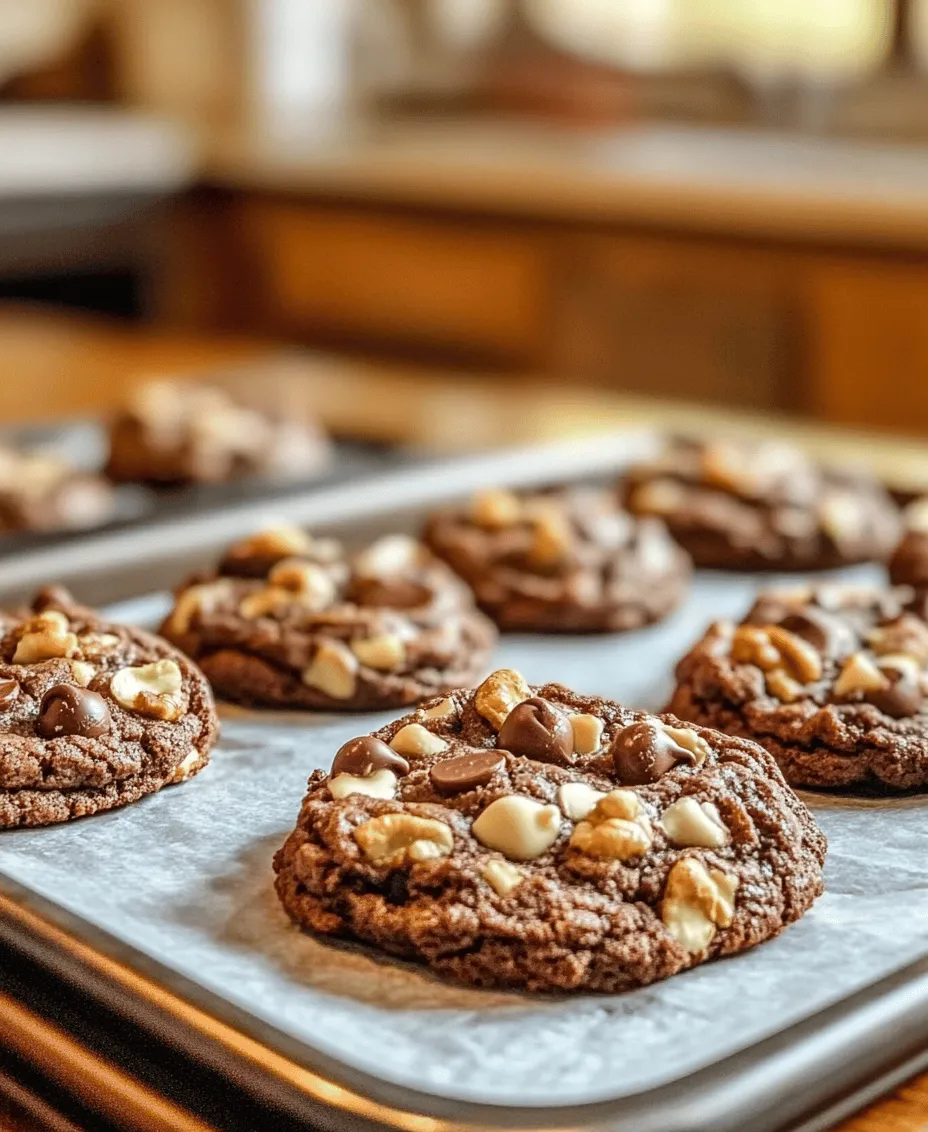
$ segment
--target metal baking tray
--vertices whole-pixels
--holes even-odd
[[[779,938],[748,953],[627,995],[555,1000],[453,989],[401,964],[378,962],[368,951],[321,944],[286,927],[270,891],[269,858],[295,819],[305,777],[313,766],[326,764],[341,737],[368,730],[383,718],[248,712],[224,710],[226,734],[210,769],[194,782],[119,812],[51,830],[17,831],[0,836],[0,942],[217,1076],[281,1111],[324,1128],[387,1127],[429,1132],[436,1128],[623,1128],[631,1132],[820,1129],[928,1063],[928,906],[919,898],[919,841],[926,801],[811,800],[833,842],[835,896]],[[332,531],[350,521],[355,537],[415,525],[423,507],[491,482],[535,483],[612,475],[654,442],[642,434],[438,464],[424,479],[406,471],[292,502],[286,516]],[[555,678],[653,709],[667,692],[670,661],[714,614],[740,612],[761,580],[706,573],[687,606],[665,625],[619,638],[507,637],[497,656],[535,681]],[[253,526],[255,515],[226,516],[176,549],[174,567]],[[156,615],[164,598],[136,600],[113,612],[143,622]],[[89,579],[82,563],[63,563],[78,582]],[[446,1065],[430,1056],[429,1048],[449,1051]],[[855,886],[876,899],[854,904]],[[576,1058],[598,1057],[595,1074]],[[172,559],[162,554],[156,573],[167,572]],[[361,1010],[349,1002],[363,984]],[[623,1074],[621,1057],[639,1068]]]

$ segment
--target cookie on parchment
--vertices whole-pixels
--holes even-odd
[[[315,538],[301,529],[280,527],[258,533],[228,550],[216,575],[183,587],[161,632],[200,664],[219,696],[242,704],[327,710],[369,710],[410,705],[477,677],[484,672],[497,635],[492,624],[475,608],[470,590],[418,542],[403,536],[389,536],[350,558],[334,540]]]
[[[734,954],[774,936],[808,909],[821,892],[825,839],[766,751],[751,742],[683,724],[671,716],[647,716],[600,698],[579,696],[558,683],[531,689],[517,672],[500,669],[474,691],[457,691],[372,734],[349,741],[337,752],[330,773],[314,772],[294,831],[275,857],[277,893],[296,924],[321,934],[359,939],[392,954],[425,963],[442,975],[476,985],[544,991],[617,991],[653,982],[713,958]]]
[[[423,540],[471,586],[481,607],[505,630],[573,633],[632,630],[663,618],[679,604],[688,590],[691,570],[688,556],[674,544],[660,520],[637,519],[620,509],[612,492],[590,489],[568,489],[531,494],[489,489],[476,495],[468,506],[441,510],[428,521]]]
[[[844,787],[856,785],[899,790],[928,787],[928,626],[925,600],[908,588],[851,587],[831,584],[762,594],[741,624],[718,622],[677,666],[677,685],[668,709],[684,719],[758,741],[773,755],[791,784],[813,787]]]
[[[621,490],[628,507],[636,515],[661,517],[698,566],[719,569],[784,571],[821,569],[868,561],[886,561],[899,537],[899,512],[886,491],[872,476],[862,472],[822,468],[799,450],[781,442],[705,441],[680,440],[673,441],[658,459],[631,468]]]
[[[38,595],[31,616],[3,618],[0,640],[0,828],[46,825],[116,808],[196,775],[208,762],[218,726],[209,686],[195,666],[168,643],[144,631],[108,622],[75,603],[67,592],[51,587]]]

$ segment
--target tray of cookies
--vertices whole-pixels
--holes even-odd
[[[192,548],[214,562],[171,594],[143,594],[96,615],[54,588],[5,622],[0,644],[4,739],[0,793],[0,939],[289,1113],[325,1126],[595,1127],[709,1129],[824,1127],[868,1087],[921,1065],[928,1026],[928,903],[920,873],[928,752],[922,703],[928,619],[916,591],[889,587],[883,566],[894,514],[869,484],[858,498],[841,478],[839,507],[822,480],[770,476],[778,462],[712,450],[701,491],[730,500],[711,514],[713,555],[727,528],[740,569],[695,569],[653,509],[636,517],[622,507],[615,474],[653,448],[653,439],[621,437],[578,455],[576,446],[475,458],[435,468],[426,485],[405,477],[356,488],[354,506],[314,494],[272,529],[249,534],[247,514],[217,554],[214,529]],[[201,691],[205,677],[218,695],[221,738]],[[520,490],[477,490],[496,480]]]

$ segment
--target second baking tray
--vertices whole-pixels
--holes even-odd
[[[362,949],[323,944],[290,928],[274,897],[269,861],[295,820],[307,776],[350,736],[378,726],[387,716],[340,717],[226,710],[223,741],[202,777],[122,811],[54,829],[9,832],[0,837],[0,935],[162,1031],[202,1060],[217,1059],[229,1073],[250,1074],[281,1103],[319,1119],[318,1103],[386,1125],[416,1128],[412,1114],[428,1114],[460,1125],[615,1126],[631,1129],[773,1129],[885,1069],[912,1070],[928,1029],[928,982],[920,964],[928,948],[928,893],[923,889],[921,863],[926,803],[920,798],[888,801],[809,799],[831,841],[826,894],[809,915],[779,938],[748,953],[629,994],[550,999],[457,988]],[[518,668],[532,683],[553,679],[652,709],[665,699],[673,661],[713,616],[739,615],[750,601],[757,579],[700,575],[689,603],[663,625],[622,637],[559,638],[505,637],[497,663]],[[150,624],[164,607],[157,597],[122,607],[120,616]],[[388,524],[399,526],[409,518],[395,513]]]

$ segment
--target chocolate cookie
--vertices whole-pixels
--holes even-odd
[[[904,534],[889,563],[890,580],[896,585],[910,585],[920,590],[928,588],[928,497],[912,503],[903,514]]]
[[[688,589],[690,560],[672,541],[659,520],[637,520],[619,508],[612,493],[584,488],[539,494],[517,494],[502,490],[482,491],[467,507],[442,510],[428,521],[423,540],[472,586],[480,606],[505,630],[553,632],[591,632],[631,630],[661,619],[679,604]]]
[[[374,733],[349,742],[337,753],[330,774],[314,772],[295,829],[275,858],[277,892],[296,924],[326,935],[353,937],[467,983],[540,991],[617,991],[648,983],[771,938],[804,913],[821,892],[825,839],[765,751],[749,741],[686,725],[671,716],[646,716],[600,698],[579,696],[558,683],[530,689],[518,673],[501,669],[473,691],[457,691]]]
[[[677,687],[668,709],[685,719],[758,741],[775,757],[789,782],[799,786],[842,787],[858,784],[898,790],[928,786],[928,627],[925,598],[914,598],[910,589],[880,589],[829,585],[762,594],[739,627],[723,621],[714,625],[677,667]]]
[[[621,491],[633,514],[664,518],[676,540],[690,553],[697,566],[726,569],[786,571],[830,568],[866,561],[884,561],[892,551],[900,533],[897,509],[883,486],[866,473],[822,469],[797,449],[782,443],[713,442],[708,443],[680,440],[673,442],[658,460],[631,468]]]
[[[208,763],[218,726],[209,688],[201,672],[174,648],[151,634],[102,620],[92,611],[75,604],[66,592],[55,588],[41,592],[25,618],[5,617],[0,633],[0,828],[45,825],[112,809],[192,777]]]
[[[175,608],[162,627],[162,633],[199,662],[219,696],[245,704],[335,710],[370,710],[411,704],[477,677],[484,670],[497,636],[491,623],[475,608],[470,590],[420,544],[403,536],[386,537],[350,560],[333,540],[315,539],[300,529],[282,528],[259,533],[227,551],[216,576],[197,581],[178,592]]]
[[[116,495],[111,485],[101,476],[75,468],[57,457],[44,452],[5,448],[0,448],[0,534],[27,531],[46,531],[87,528],[103,524],[113,518],[116,510]]]
[[[331,453],[327,441],[315,426],[294,418],[278,419],[237,403],[225,390],[211,386],[173,382],[154,382],[141,387],[111,425],[107,473],[114,481],[169,485],[217,483],[249,476],[283,479],[312,476],[325,466]]]

